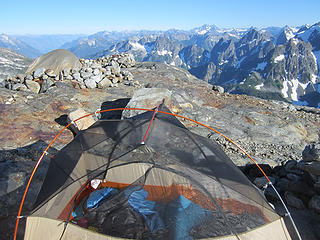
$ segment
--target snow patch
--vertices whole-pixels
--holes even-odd
[[[289,85],[291,88],[291,93],[290,91],[291,100],[294,101],[298,101],[298,99],[297,90],[299,86],[303,88],[305,90],[309,84],[309,82],[304,84],[299,82],[299,80],[297,79],[291,79],[290,81],[286,80],[283,83],[283,89],[281,91],[284,98],[288,98],[289,97],[288,92],[289,94]]]
[[[278,56],[274,59],[274,63],[280,62],[281,61],[285,59],[285,58],[284,54],[282,54]]]
[[[285,97],[283,98],[288,98],[288,88],[289,90],[288,85],[289,81],[285,80],[283,83],[283,87],[281,91],[283,96]]]
[[[314,85],[315,84],[317,79],[317,75],[313,74],[312,75],[311,81]]]
[[[228,60],[223,60],[218,64],[221,65],[228,63]]]
[[[299,87],[299,83],[298,79],[294,79],[292,80],[291,81],[292,85],[290,86],[292,86],[291,99],[294,101],[298,101],[297,91],[298,85]]]
[[[207,30],[204,30],[196,32],[200,35],[203,35],[209,31]]]
[[[170,65],[175,66],[175,62],[173,60],[170,64]]]
[[[297,38],[293,38],[293,42],[296,46],[297,45],[299,44],[299,40]]]
[[[264,86],[264,83],[263,83],[259,85],[257,85],[256,84],[255,89],[260,90],[262,89],[260,88]]]
[[[261,62],[263,63],[259,63],[256,68],[256,70],[264,70],[267,64],[267,62]]]
[[[172,52],[170,51],[164,50],[164,49],[160,51],[158,49],[157,54],[162,56],[167,55],[168,55],[172,56]]]
[[[129,44],[132,46],[132,50],[139,51],[146,51],[145,47],[139,43],[137,42],[131,42],[130,40]]]
[[[90,47],[95,45],[96,44],[95,40],[90,40],[87,42]]]

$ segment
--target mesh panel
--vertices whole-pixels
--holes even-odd
[[[256,228],[279,218],[265,200],[259,191],[254,188],[250,182],[217,145],[210,140],[192,133],[185,128],[173,117],[166,118],[159,114],[154,121],[146,140],[146,145],[140,144],[146,132],[151,116],[148,112],[133,119],[105,121],[100,121],[87,130],[80,133],[75,140],[63,149],[50,164],[46,178],[37,200],[34,215],[71,221],[80,225],[111,236],[138,239],[194,239],[234,235]],[[88,207],[92,196],[106,194],[94,207]],[[98,179],[103,180],[97,189],[93,189],[90,184],[91,179]]]

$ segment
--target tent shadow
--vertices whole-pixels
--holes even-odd
[[[101,106],[101,110],[104,110],[118,108],[125,108],[129,102],[130,100],[130,98],[121,98],[123,99],[118,99],[114,101],[107,101],[102,103]],[[99,119],[121,119],[122,113],[124,111],[112,111],[108,112],[105,112],[101,113],[101,118]]]

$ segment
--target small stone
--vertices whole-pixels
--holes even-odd
[[[70,125],[74,132],[76,133],[80,131],[80,130],[84,130],[86,129],[95,123],[95,121],[92,116],[88,116],[86,117],[81,119],[75,122],[76,124],[76,126],[73,124]],[[88,114],[87,112],[82,109],[78,109],[68,114],[68,123],[73,122],[81,117],[82,117]]]
[[[14,84],[12,87],[12,90],[19,91],[26,91],[27,89],[27,88],[24,84],[20,83],[16,83],[18,84]]]
[[[139,81],[137,79],[135,82],[134,80],[134,85],[137,86],[141,86]]]
[[[25,83],[29,90],[34,93],[39,93],[40,89],[40,87],[39,83],[35,82],[31,80],[26,80]]]
[[[50,77],[56,77],[55,73],[54,75],[54,70],[50,69],[48,69],[45,71],[46,75],[48,75]]]
[[[302,200],[295,196],[293,193],[286,191],[284,195],[284,197],[288,205],[297,209],[304,209],[305,207]]]
[[[36,69],[33,74],[34,78],[40,78],[45,72],[45,68],[38,68],[40,69]]]
[[[70,75],[68,75],[64,78],[67,80],[73,80],[73,77]]]
[[[73,78],[77,80],[81,78],[81,74],[79,72],[76,72],[73,74]]]
[[[103,89],[101,88],[110,87],[112,83],[108,78],[105,78],[98,83],[98,88]]]
[[[49,78],[48,75],[45,74],[40,77],[42,78],[40,79],[45,80]]]
[[[113,84],[118,83],[118,79],[119,78],[115,77],[112,79],[112,83],[115,83]]]
[[[320,214],[320,196],[318,195],[314,196],[313,196],[309,202],[308,205],[309,208],[313,210],[319,214]]]
[[[70,71],[70,69],[65,69],[61,72],[63,72],[63,76],[66,77],[69,75]]]
[[[214,85],[213,84],[212,90],[216,92],[223,93],[224,93],[224,88],[220,86]]]
[[[87,68],[85,68],[85,72],[92,73],[93,71],[93,69],[89,67]]]
[[[25,75],[23,74],[17,74],[17,79],[19,79],[21,83],[23,83],[25,79]]]
[[[44,80],[41,86],[40,93],[44,93],[45,92],[53,85],[54,85],[54,81],[50,78],[49,78],[45,80]]]
[[[92,75],[92,73],[90,72],[81,72],[81,76],[83,79],[87,79],[91,77]]]
[[[94,75],[96,76],[91,76],[90,79],[91,79],[97,83],[101,81],[102,79],[102,75]]]
[[[33,80],[33,79],[32,75],[28,74],[27,74],[25,78],[27,79],[25,80]]]
[[[84,82],[85,86],[88,88],[92,89],[96,88],[96,83],[93,79],[89,78],[91,79],[86,79]]]
[[[97,76],[97,75],[101,74],[100,73],[99,69],[94,69],[93,71],[93,75]]]

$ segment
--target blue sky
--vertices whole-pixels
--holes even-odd
[[[93,0],[53,0],[49,1],[41,0],[6,0],[1,2],[0,27],[0,33],[13,34],[23,34],[27,33],[34,34],[79,33],[89,34],[105,30],[137,30],[146,29],[150,30],[183,29],[187,30],[205,24],[214,24],[220,27],[247,27],[286,26],[299,26],[305,24],[313,24],[320,21],[320,0],[215,0]]]

